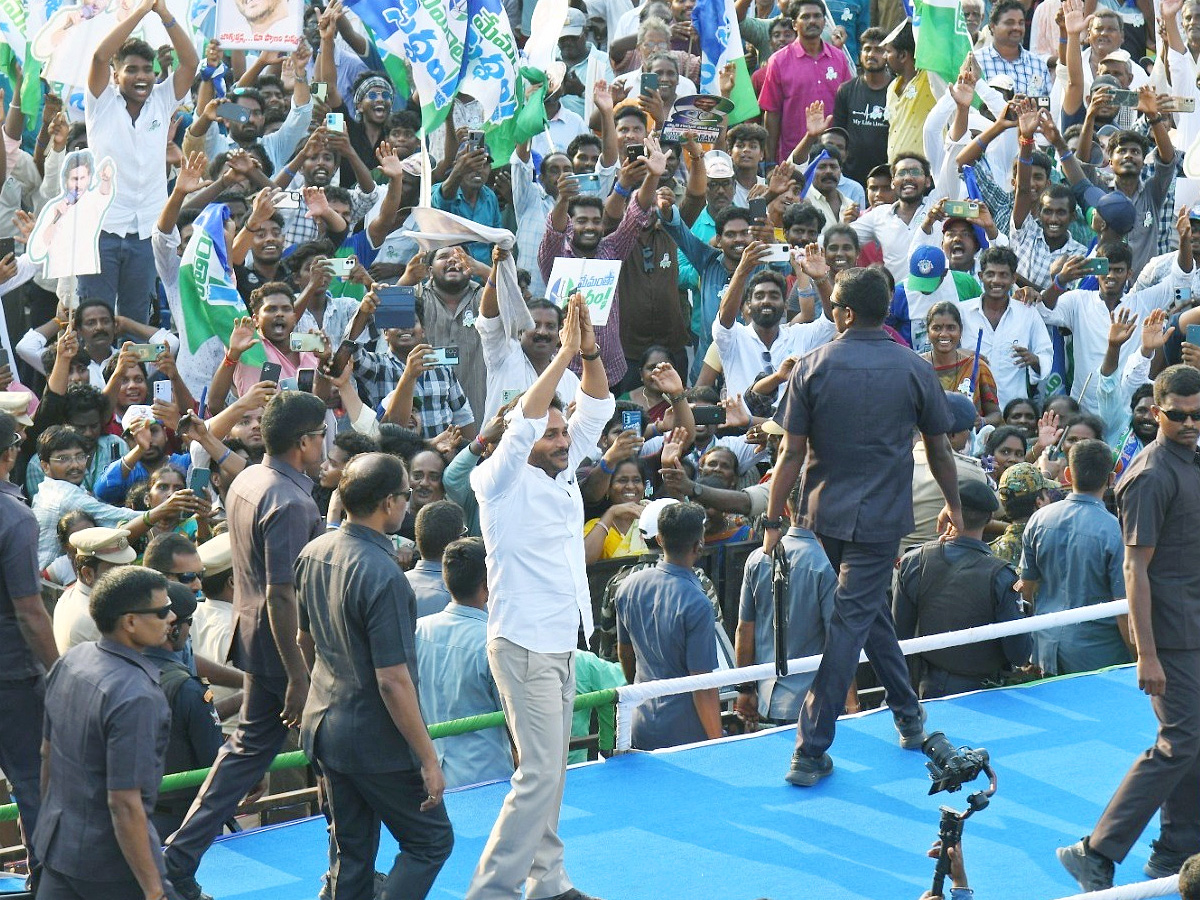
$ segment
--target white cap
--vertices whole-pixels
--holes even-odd
[[[664,498],[651,501],[643,510],[639,518],[639,530],[643,539],[647,542],[656,539],[658,532],[658,519],[664,509],[681,501],[673,498]]]
[[[723,151],[717,150],[711,150],[704,154],[704,164],[707,177],[721,179],[734,177],[734,168],[731,156]]]

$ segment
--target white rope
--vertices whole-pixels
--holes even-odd
[[[901,651],[907,655],[973,643],[1122,615],[1128,612],[1127,600],[1122,599],[1000,623],[929,635],[900,642]],[[632,711],[638,705],[648,699],[775,677],[775,664],[771,662],[742,668],[718,670],[710,673],[639,683],[618,688],[616,752],[631,750],[632,726]],[[821,654],[788,661],[789,675],[815,671],[820,666]],[[860,655],[860,662],[866,661],[865,652]]]
[[[1100,891],[1071,895],[1060,900],[1146,900],[1152,898],[1175,895],[1178,891],[1178,875],[1173,875],[1169,877],[1119,886]]]

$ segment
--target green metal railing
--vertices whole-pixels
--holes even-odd
[[[503,726],[505,721],[503,712],[497,711],[428,726],[430,738],[436,739]],[[203,783],[210,770],[204,768],[164,775],[159,791],[166,792],[197,786]],[[615,705],[618,691],[614,688],[577,695],[574,704],[575,711]],[[269,771],[296,768],[308,765],[308,759],[303,751],[293,751],[278,755],[270,765]],[[612,725],[600,716],[599,742],[602,749],[611,750],[614,745],[614,735]],[[17,820],[18,815],[16,803],[0,806],[0,822]]]

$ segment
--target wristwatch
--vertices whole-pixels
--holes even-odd
[[[764,518],[761,522],[762,528],[765,530],[781,530],[784,526],[784,520],[781,516],[780,518],[770,519]]]
[[[664,394],[665,399],[672,405],[676,404],[686,396],[686,392],[682,392],[673,395],[671,394]]]

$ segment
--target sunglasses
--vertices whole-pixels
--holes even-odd
[[[1189,419],[1194,422],[1200,423],[1200,411],[1192,412],[1174,409],[1167,409],[1159,407],[1159,410],[1166,418],[1175,423],[1183,423]]]
[[[164,620],[172,613],[172,606],[169,604],[165,606],[126,610],[125,614],[144,615],[155,615],[159,620]]]
[[[169,577],[183,584],[187,584],[193,582],[202,578],[203,573],[198,571],[193,572],[174,572],[168,573]]]

